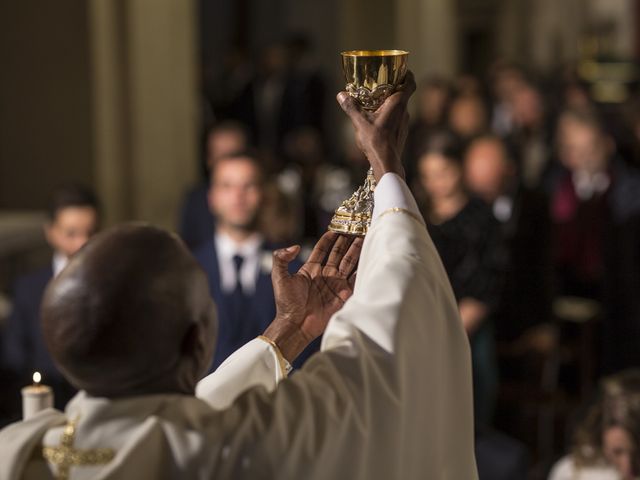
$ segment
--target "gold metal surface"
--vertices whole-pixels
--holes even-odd
[[[407,69],[408,52],[403,50],[354,50],[342,52],[342,63],[346,84],[346,91],[360,103],[365,109],[374,111],[383,103],[386,98],[394,92],[398,85],[403,82]]]
[[[369,169],[365,183],[356,190],[349,199],[345,200],[336,211],[329,226],[329,230],[337,233],[360,236],[365,236],[367,232],[371,222],[374,204],[373,192],[376,184],[373,174],[373,170]]]
[[[407,69],[408,52],[403,50],[355,50],[341,52],[343,71],[346,82],[346,91],[362,105],[366,110],[375,111],[384,101],[404,80]],[[328,228],[331,231],[343,234],[365,236],[369,228],[372,218],[374,203],[373,193],[376,183],[371,168],[364,183],[349,199],[344,201],[336,211]]]
[[[89,450],[82,450],[74,448],[74,443],[76,431],[77,419],[68,422],[64,429],[61,438],[61,445],[58,447],[43,447],[43,457],[57,467],[56,480],[68,480],[70,473],[71,466],[91,466],[107,464],[115,457],[115,453],[112,449],[104,448]]]

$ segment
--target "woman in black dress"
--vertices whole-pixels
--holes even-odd
[[[501,287],[501,280],[505,262],[499,227],[490,210],[482,201],[470,197],[466,191],[462,179],[461,152],[452,137],[442,133],[432,140],[418,161],[419,184],[422,190],[417,196],[422,199],[421,206],[429,231],[447,272],[459,306],[460,316],[471,343],[474,381],[474,397],[476,424],[484,426],[491,422],[497,379],[493,334],[490,318],[492,311],[498,303]]]

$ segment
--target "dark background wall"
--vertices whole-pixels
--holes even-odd
[[[93,175],[91,158],[92,146],[90,118],[90,79],[87,4],[85,0],[36,1],[0,1],[0,208],[42,208],[52,185],[74,178],[92,185]]]

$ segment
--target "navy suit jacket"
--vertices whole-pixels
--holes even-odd
[[[253,294],[248,299],[248,313],[242,328],[242,338],[230,339],[232,315],[229,303],[229,296],[222,292],[218,258],[214,241],[210,240],[202,245],[194,251],[194,256],[206,273],[208,278],[210,293],[217,306],[218,318],[218,337],[212,370],[218,367],[229,355],[249,341],[262,334],[275,317],[276,311],[273,289],[271,279],[271,273],[260,269]],[[294,362],[294,367],[298,368],[310,356],[319,349],[320,340],[318,339],[311,344]],[[297,259],[289,264],[289,271],[295,273],[302,265]],[[271,254],[274,248],[264,243],[261,251],[265,254]]]
[[[52,267],[48,266],[42,269],[18,278],[14,286],[13,295],[13,308],[3,333],[2,363],[5,368],[13,374],[15,383],[23,386],[31,382],[31,376],[34,371],[40,371],[43,376],[43,383],[50,385],[54,391],[56,408],[64,408],[68,400],[75,394],[75,390],[64,378],[55,365],[45,343],[41,325],[40,307],[44,291],[48,283],[53,277]],[[19,389],[14,393],[19,399]]]
[[[45,288],[53,276],[53,269],[49,266],[30,274],[18,278],[14,286],[13,307],[4,332],[4,351],[3,359],[6,366],[11,370],[22,373],[37,370],[44,374],[45,380],[48,375],[60,376],[46,348],[40,322],[40,305]]]
[[[191,251],[213,238],[214,232],[214,218],[209,210],[207,197],[208,193],[208,187],[204,182],[191,190],[185,195],[180,213],[179,226],[179,234],[185,243]]]

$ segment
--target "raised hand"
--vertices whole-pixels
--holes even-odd
[[[274,252],[274,263],[272,275],[277,312],[274,320],[264,334],[276,343],[287,360],[292,361],[312,341],[323,333],[331,316],[340,309],[353,292],[356,270],[363,242],[363,238],[346,236],[327,231],[317,243],[308,260],[295,275],[288,274],[287,266],[299,252],[299,246],[292,247]]]
[[[375,178],[379,180],[384,174],[389,172],[398,174],[404,178],[404,171],[401,161],[401,157],[408,131],[409,116],[407,112],[407,104],[416,87],[413,74],[408,71],[403,84],[399,88],[397,92],[388,97],[382,105],[374,112],[370,112],[361,108],[357,101],[346,92],[340,92],[337,97],[338,102],[350,119],[354,127],[357,145],[367,158],[372,166]]]

